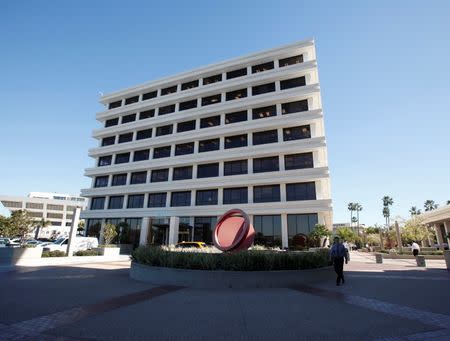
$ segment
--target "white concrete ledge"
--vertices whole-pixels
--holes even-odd
[[[93,263],[112,262],[125,261],[130,260],[130,255],[120,255],[118,256],[84,256],[62,257],[46,257],[35,259],[25,259],[20,261],[15,265],[22,266],[28,266],[32,267],[43,266],[61,266],[74,264]]]

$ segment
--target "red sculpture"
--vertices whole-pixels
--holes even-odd
[[[239,209],[231,209],[219,218],[214,231],[213,238],[214,245],[221,251],[237,251],[247,249],[252,245],[255,235],[254,227],[250,223],[248,215],[243,211]]]

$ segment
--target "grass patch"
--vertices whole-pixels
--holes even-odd
[[[46,258],[49,257],[65,257],[66,255],[67,254],[63,251],[56,250],[54,251],[43,251],[42,253],[42,257]]]
[[[73,254],[76,256],[99,256],[100,254],[98,250],[95,250],[94,249],[90,250],[78,251]]]

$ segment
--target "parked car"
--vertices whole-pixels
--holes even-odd
[[[8,243],[6,245],[10,247],[20,247],[21,243],[21,239],[19,238],[11,238],[13,239],[9,239]]]
[[[9,244],[9,239],[7,238],[0,238],[0,248],[8,247],[7,246],[8,242]]]
[[[78,236],[74,238],[74,251],[83,251],[91,249],[98,247],[98,239],[93,237],[84,237]],[[52,243],[48,244],[43,247],[43,251],[60,251],[67,252],[68,243],[69,241],[69,237],[60,237]]]
[[[176,246],[176,248],[205,248],[208,246],[203,242],[183,242],[185,241],[178,243]]]

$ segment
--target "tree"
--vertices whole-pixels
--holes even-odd
[[[369,233],[371,234],[367,234],[366,238],[367,242],[370,246],[380,246],[380,237],[378,233]]]
[[[385,196],[382,198],[383,204],[383,208],[382,213],[386,220],[386,228],[389,228],[390,222],[390,211],[389,207],[394,203],[392,198],[389,196]]]
[[[85,222],[84,220],[80,220],[78,224],[77,231],[79,235],[80,233],[80,236],[85,229]]]
[[[118,234],[115,225],[110,223],[106,223],[104,227],[103,236],[105,245],[109,245],[117,235]]]
[[[0,237],[8,237],[10,236],[9,225],[9,220],[8,218],[1,215],[0,216]]]
[[[43,218],[38,222],[35,234],[35,239],[38,239],[40,231],[41,228],[45,228],[51,225],[51,222]]]
[[[378,234],[379,232],[379,228],[377,227],[367,227],[366,229],[366,233],[369,234]]]
[[[349,203],[348,204],[348,209],[350,212],[351,219],[350,220],[351,224],[353,221],[353,213],[355,210],[355,203],[351,202]]]
[[[357,213],[357,225],[358,237],[360,234],[360,227],[359,212],[363,210],[363,208],[361,204],[359,203],[355,203],[355,209]]]
[[[421,210],[419,208],[418,210],[416,206],[412,206],[409,211],[411,215],[412,216],[419,215],[421,214]]]
[[[450,200],[447,200],[446,203],[446,205],[450,205]]]
[[[13,212],[8,220],[9,220],[10,237],[20,236],[23,241],[26,235],[32,231],[35,223],[25,210],[19,210]]]
[[[355,242],[357,237],[357,236],[354,231],[350,228],[346,227],[341,227],[343,228],[338,228],[336,232],[336,235],[340,237],[341,240],[349,242]]]
[[[321,245],[321,239],[325,237],[325,238],[329,236],[331,235],[331,232],[327,229],[325,225],[317,224],[316,224],[314,228],[309,234],[308,236],[313,245],[319,247],[324,245]],[[325,239],[323,244],[325,244],[326,240],[327,239]]]
[[[431,211],[438,208],[438,204],[435,203],[434,200],[426,200],[424,203],[424,207],[425,211]]]
[[[426,240],[428,237],[428,230],[423,222],[423,218],[418,216],[414,216],[406,222],[401,232],[401,236],[404,243],[409,244],[413,242],[420,242]]]

